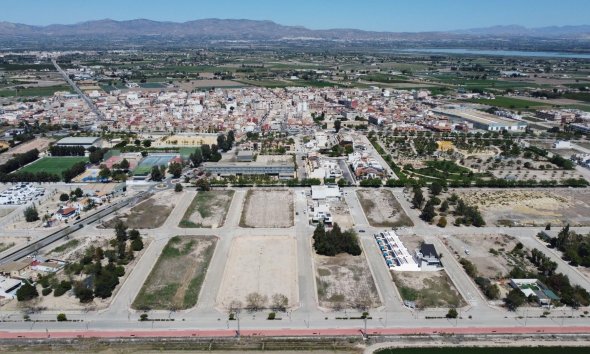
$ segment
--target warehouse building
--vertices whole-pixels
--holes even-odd
[[[527,126],[527,122],[512,120],[472,109],[452,107],[454,108],[442,108],[433,110],[433,112],[451,119],[451,120],[471,123],[475,129],[479,129],[489,131],[503,131],[505,130],[509,132],[524,132]]]
[[[263,175],[276,176],[282,179],[292,179],[295,175],[295,167],[293,162],[264,162],[256,161],[254,162],[207,162],[202,164],[204,170],[214,176],[222,177],[236,175]]]
[[[101,147],[102,143],[102,139],[99,137],[67,137],[60,140],[55,144],[58,146],[83,146],[86,150],[93,146],[99,148]]]

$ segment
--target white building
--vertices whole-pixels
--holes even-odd
[[[396,271],[420,271],[420,268],[413,256],[408,251],[394,231],[389,231],[383,232],[374,235],[380,249],[387,265],[389,269]]]

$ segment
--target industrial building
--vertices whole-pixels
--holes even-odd
[[[102,144],[102,139],[99,137],[67,137],[60,140],[55,144],[58,146],[83,146],[86,150],[93,146],[99,148]]]
[[[489,131],[501,131],[505,130],[509,132],[522,132],[526,130],[527,124],[526,122],[507,119],[499,116],[490,114],[472,109],[469,109],[461,107],[448,108],[434,109],[433,112],[446,117],[452,120],[466,121],[472,124],[474,128]]]
[[[224,177],[224,176],[241,175],[263,175],[276,176],[282,179],[292,179],[295,175],[295,167],[293,162],[279,161],[269,162],[255,161],[253,162],[208,162],[201,164],[205,171],[215,176]]]

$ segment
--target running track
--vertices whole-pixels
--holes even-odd
[[[22,332],[0,331],[0,339],[35,339],[52,338],[56,339],[77,338],[140,338],[173,337],[177,338],[188,337],[236,337],[236,331],[232,330],[143,330],[141,331],[30,331]],[[540,333],[555,334],[569,334],[590,333],[590,326],[578,326],[576,327],[503,327],[469,328],[454,327],[444,328],[427,328],[387,329],[369,330],[368,335],[399,335],[422,334],[532,334]],[[353,336],[363,334],[359,329],[279,329],[277,330],[241,330],[241,336],[252,337],[286,337],[339,336]]]

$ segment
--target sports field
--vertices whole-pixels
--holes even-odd
[[[36,173],[41,171],[56,175],[61,176],[63,171],[67,170],[75,164],[79,162],[88,162],[88,157],[44,157],[22,168],[17,172],[23,172]]]

